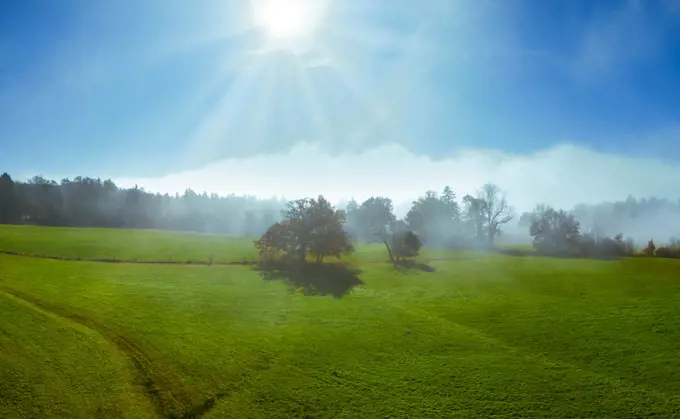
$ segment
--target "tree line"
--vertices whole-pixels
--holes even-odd
[[[240,236],[257,237],[280,218],[280,211],[285,202],[277,199],[259,199],[247,196],[219,196],[215,194],[197,193],[189,189],[182,194],[168,195],[148,192],[141,188],[121,188],[112,181],[85,177],[55,181],[36,176],[26,182],[14,181],[9,174],[0,174],[0,224],[27,224],[55,226],[126,228],[180,230],[227,234]]]
[[[282,213],[283,220],[272,225],[255,244],[263,261],[279,261],[305,264],[311,255],[319,265],[326,256],[341,257],[354,251],[353,239],[384,244],[389,259],[395,264],[405,262],[407,258],[417,256],[422,244],[463,249],[494,249],[495,238],[501,235],[505,225],[512,221],[515,215],[504,194],[498,186],[490,183],[485,185],[474,194],[467,194],[459,202],[455,193],[448,186],[440,193],[429,191],[415,201],[403,220],[394,215],[392,199],[380,196],[371,197],[360,204],[352,199],[345,210],[337,210],[322,196],[291,201]],[[638,253],[634,240],[630,238],[624,240],[622,232],[608,236],[600,230],[581,231],[581,226],[573,213],[539,204],[534,210],[523,214],[519,224],[527,228],[535,252],[542,255],[562,257],[607,258],[637,255],[668,257],[680,257],[680,242],[671,239],[668,245],[658,248],[651,239],[642,252]]]
[[[653,254],[666,254],[678,245],[670,236],[680,231],[680,203],[654,198],[638,200],[630,196],[624,201],[578,206],[568,211],[540,205],[534,210],[517,216],[504,193],[496,184],[486,184],[474,193],[458,197],[449,185],[440,192],[427,191],[413,202],[408,212],[400,220],[395,214],[392,199],[382,196],[374,196],[360,203],[352,199],[344,208],[337,209],[322,196],[287,202],[277,199],[259,199],[254,197],[197,193],[190,189],[175,195],[152,193],[140,188],[121,188],[112,181],[85,177],[55,181],[36,176],[25,182],[15,181],[5,172],[0,177],[0,223],[85,227],[139,228],[198,231],[260,238],[265,253],[274,253],[278,242],[285,241],[276,251],[297,256],[310,253],[321,260],[328,255],[341,255],[350,251],[352,240],[383,243],[391,260],[398,261],[417,253],[421,245],[466,249],[493,248],[498,237],[508,232],[522,232],[540,254],[586,256],[641,251],[654,247]],[[652,238],[656,238],[665,243],[657,249]],[[647,242],[647,246],[637,246],[636,242]]]

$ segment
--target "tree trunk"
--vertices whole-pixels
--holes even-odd
[[[482,221],[478,219],[477,221],[476,219],[477,238],[479,242],[481,242],[483,239],[483,225]],[[481,243],[477,243],[480,244],[482,244]]]
[[[306,263],[307,250],[307,246],[305,245],[300,245],[297,250],[297,256],[299,260],[299,262],[303,264]]]
[[[394,264],[396,264],[392,251],[389,244],[387,240],[383,240],[383,242],[385,245],[388,252],[389,258],[390,256],[390,261]]]
[[[489,248],[492,248],[494,244],[494,239],[496,231],[496,230],[495,226],[491,225],[489,225],[488,236],[488,244]]]

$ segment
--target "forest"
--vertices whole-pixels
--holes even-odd
[[[423,195],[414,200],[408,213],[400,220],[394,213],[392,201],[389,197],[373,196],[362,203],[352,200],[342,209],[342,230],[356,240],[385,242],[386,233],[393,230],[412,231],[424,245],[452,248],[491,248],[497,241],[533,243],[535,249],[551,254],[565,253],[569,243],[615,241],[628,252],[648,250],[649,244],[677,248],[675,237],[680,235],[680,203],[654,197],[638,199],[631,196],[622,201],[593,204],[580,204],[571,209],[557,209],[538,203],[533,211],[517,214],[508,198],[499,186],[486,183],[475,193],[459,197],[449,185],[440,192],[426,190]],[[224,234],[249,237],[260,237],[270,226],[285,219],[293,202],[305,206],[314,200],[288,202],[279,198],[261,199],[257,197],[198,193],[190,189],[179,195],[153,193],[140,188],[121,188],[111,180],[85,177],[56,181],[36,176],[25,182],[14,180],[8,173],[0,175],[0,223],[60,226],[177,230]],[[554,238],[547,241],[546,234]]]

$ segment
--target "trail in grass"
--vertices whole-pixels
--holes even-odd
[[[99,335],[108,344],[112,344],[129,359],[132,365],[137,372],[146,397],[154,407],[158,417],[187,419],[200,417],[212,409],[216,401],[226,396],[228,393],[218,393],[199,404],[191,405],[187,402],[188,398],[175,388],[171,388],[159,378],[159,368],[154,368],[150,359],[133,341],[122,335],[113,332],[106,327],[86,317],[71,313],[61,307],[43,302],[19,291],[4,286],[0,286],[1,293],[47,316],[68,322],[73,327],[89,335]]]
[[[152,418],[157,416],[152,405],[141,389],[134,384],[136,372],[117,347],[90,328],[41,308],[5,289],[0,289],[0,300],[3,316],[0,328],[0,417],[91,417]]]
[[[111,259],[103,258],[93,258],[87,259],[48,255],[44,255],[25,253],[9,250],[0,250],[0,254],[30,258],[78,262],[94,262],[101,263],[134,264],[171,265],[220,265],[224,266],[241,265],[255,266],[259,262],[252,260],[231,261],[217,260],[188,260],[182,261],[160,260]],[[458,256],[444,257],[426,258],[427,262],[440,261],[473,260],[480,259],[501,258],[505,256],[492,253],[483,253],[475,256]],[[368,260],[360,262],[363,264],[381,264],[390,263],[390,260]]]
[[[160,260],[111,259],[99,258],[86,259],[49,255],[43,255],[24,253],[8,250],[0,250],[0,254],[30,258],[77,262],[117,263],[138,264],[174,265],[227,265],[255,265],[256,261],[249,261],[245,260],[239,261],[215,261],[193,260],[182,261]]]

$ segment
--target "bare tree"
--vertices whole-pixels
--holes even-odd
[[[514,218],[514,210],[509,206],[505,195],[496,184],[486,183],[479,192],[477,199],[481,201],[482,205],[482,212],[484,216],[485,228],[487,233],[488,245],[493,246],[495,236],[500,235],[500,226],[509,222]]]

